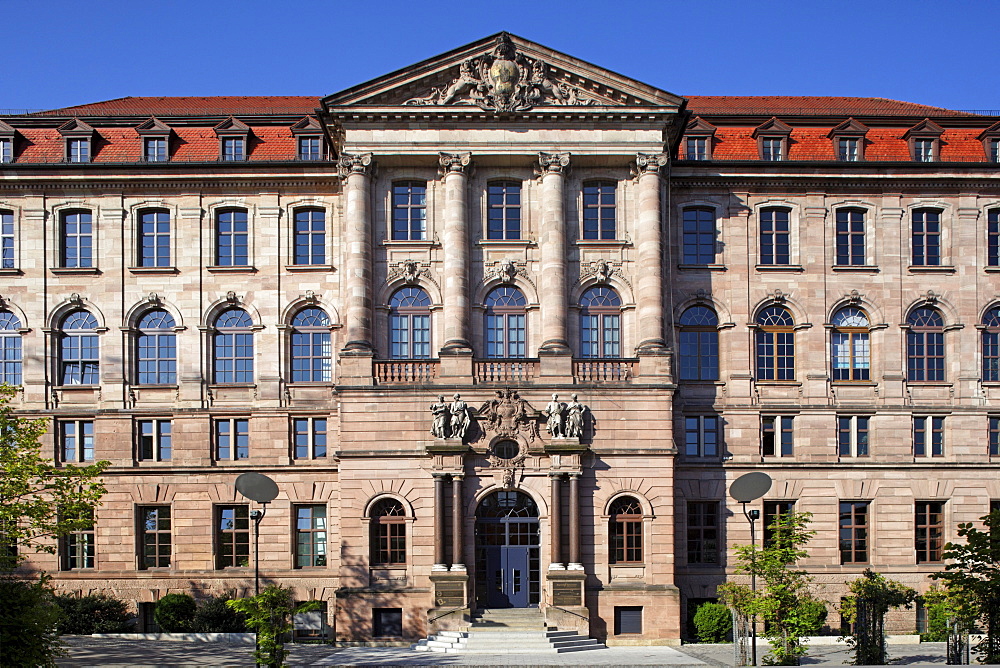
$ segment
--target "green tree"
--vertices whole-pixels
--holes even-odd
[[[254,653],[255,661],[271,668],[283,667],[286,656],[284,645],[285,636],[293,630],[292,620],[294,615],[312,611],[321,608],[320,601],[311,601],[295,606],[291,590],[275,585],[270,585],[255,596],[246,598],[227,601],[226,606],[246,616],[246,626],[257,633],[257,648]]]
[[[78,530],[91,529],[93,512],[106,490],[99,477],[110,463],[103,461],[87,466],[60,465],[42,456],[40,438],[48,430],[48,419],[19,417],[9,403],[18,391],[10,386],[0,385],[0,539],[7,549],[0,549],[0,569],[9,571],[26,558],[25,551],[55,553],[56,545],[53,539]]]
[[[884,641],[884,618],[889,609],[904,606],[908,609],[916,599],[917,591],[896,581],[888,579],[870,569],[865,569],[861,577],[848,584],[852,595],[845,600],[841,608],[844,619],[853,625],[853,633],[845,638],[853,654],[854,665],[886,665],[887,660]]]
[[[979,662],[986,664],[1000,663],[1000,511],[994,511],[980,518],[985,530],[978,529],[974,523],[958,523],[958,536],[965,539],[965,544],[946,543],[943,556],[947,563],[943,572],[935,573],[931,577],[944,581],[947,589],[952,595],[968,601],[972,609],[972,613],[982,624],[986,631],[984,638],[975,648]]]
[[[927,628],[925,633],[921,634],[921,642],[947,642],[951,628],[956,627],[962,633],[970,632],[976,626],[978,613],[976,605],[961,591],[946,589],[935,584],[921,597],[927,612]]]
[[[57,636],[57,624],[60,617],[60,610],[55,601],[53,591],[49,584],[49,577],[44,575],[37,581],[30,581],[3,574],[0,578],[0,602],[3,612],[0,616],[0,665],[12,668],[52,667],[56,665],[56,658],[64,653]]]
[[[823,624],[826,614],[825,604],[812,593],[810,586],[812,579],[805,571],[794,568],[797,562],[809,556],[804,547],[815,533],[808,529],[811,513],[792,513],[777,515],[770,526],[771,536],[763,548],[753,545],[740,545],[735,547],[738,573],[754,574],[763,581],[763,586],[754,594],[749,586],[727,582],[719,587],[719,594],[726,603],[744,615],[759,617],[765,624],[764,636],[771,645],[771,652],[764,657],[764,665],[797,665],[808,648],[802,643],[805,637],[816,633]]]

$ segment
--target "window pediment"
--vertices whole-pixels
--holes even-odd
[[[838,125],[831,130],[827,136],[830,138],[834,138],[842,136],[847,137],[861,137],[865,136],[869,129],[867,126],[859,122],[853,118],[849,119]]]
[[[775,117],[773,117],[755,128],[752,135],[753,138],[758,138],[765,135],[770,136],[782,136],[786,137],[792,133],[792,127]]]
[[[937,138],[941,136],[944,131],[942,127],[930,119],[925,119],[909,129],[904,135],[904,139],[910,139],[916,137],[926,137]]]
[[[76,118],[73,118],[57,128],[61,135],[65,137],[90,138],[96,133],[95,129],[88,124]]]

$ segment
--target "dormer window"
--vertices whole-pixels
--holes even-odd
[[[994,138],[989,141],[989,151],[990,161],[995,162],[1000,162],[1000,138]]]
[[[317,161],[325,159],[322,131],[322,127],[316,117],[306,116],[291,127],[292,134],[297,138],[297,159],[304,161]]]
[[[302,136],[298,138],[298,160],[313,161],[322,159],[321,148],[321,138],[318,136]]]
[[[249,157],[247,148],[250,129],[247,125],[237,119],[230,117],[215,127],[216,133],[220,141],[220,161],[245,161]]]
[[[792,128],[775,117],[773,117],[756,128],[753,133],[753,137],[757,139],[760,159],[764,161],[782,161],[788,159],[788,153],[789,139]]]
[[[703,161],[708,159],[707,147],[708,137],[688,137],[686,140],[686,145],[685,158],[688,160],[694,160]]]
[[[167,142],[165,138],[144,138],[144,158],[146,162],[165,162],[167,159]]]
[[[914,159],[919,162],[931,162],[935,160],[934,143],[936,142],[932,139],[915,139],[913,143],[914,149]]]
[[[13,149],[15,130],[10,126],[2,121],[0,121],[0,163],[9,163],[13,162]]]
[[[172,128],[153,116],[135,129],[142,139],[143,150],[142,157],[143,162],[164,162],[169,161],[169,141]]]
[[[1000,163],[1000,121],[988,128],[980,134],[978,138],[982,141],[986,157],[991,162],[996,163]]]
[[[689,122],[685,130],[684,152],[683,159],[702,161],[712,160],[712,147],[716,127],[697,116]]]
[[[851,137],[846,138],[842,137],[837,140],[838,146],[838,158],[840,161],[851,162],[859,161],[859,149],[860,139]]]
[[[784,153],[783,149],[784,139],[781,137],[763,137],[761,141],[761,159],[767,161],[779,161],[784,159]]]
[[[868,131],[868,127],[852,118],[849,119],[833,128],[828,135],[832,140],[835,153],[838,160],[844,162],[858,162],[864,160],[865,135]]]
[[[67,143],[67,153],[68,161],[74,163],[85,163],[90,162],[90,139],[69,139]]]
[[[929,119],[925,119],[907,131],[904,137],[909,143],[912,159],[917,162],[932,162],[940,160],[940,138],[943,133],[941,126]]]
[[[222,139],[222,160],[227,161],[240,161],[245,160],[245,139],[241,137],[227,137]]]
[[[60,126],[59,131],[65,138],[65,161],[72,163],[89,163],[92,159],[92,142],[95,132],[93,127],[77,119],[73,119]]]

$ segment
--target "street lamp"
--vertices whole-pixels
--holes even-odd
[[[255,595],[259,594],[259,525],[266,513],[266,505],[275,499],[279,491],[277,485],[269,476],[254,472],[249,472],[240,475],[235,482],[236,490],[245,497],[260,504],[263,508],[251,511],[250,516],[254,523],[254,561]]]
[[[759,498],[768,492],[772,484],[772,478],[763,472],[751,472],[743,475],[733,482],[730,488],[730,495],[738,502],[742,504],[744,515],[750,524],[751,538],[751,585],[752,592],[756,595],[756,571],[755,556],[756,550],[755,521],[760,518],[760,511],[756,509],[747,510],[746,504]],[[756,627],[756,614],[751,621],[751,641],[752,665],[757,666]]]

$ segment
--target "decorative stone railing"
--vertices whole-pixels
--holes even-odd
[[[484,359],[474,361],[474,377],[476,383],[501,383],[530,381],[537,375],[538,359]]]
[[[382,384],[430,383],[438,374],[439,361],[435,359],[426,359],[424,360],[375,360],[375,374],[377,383]]]
[[[573,375],[576,382],[581,383],[619,383],[630,382],[633,376],[633,369],[638,360],[632,359],[578,359],[573,361]]]

